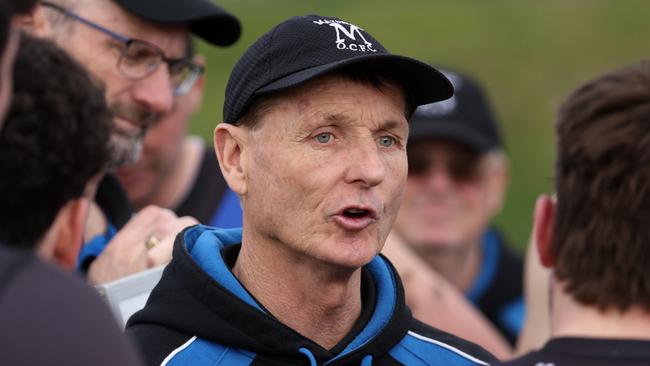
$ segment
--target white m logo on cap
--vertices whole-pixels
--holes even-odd
[[[319,20],[314,22],[315,24],[322,25],[326,24],[332,27],[336,30],[336,47],[339,49],[346,49],[354,51],[369,52],[377,52],[372,43],[367,40],[362,33],[363,29],[353,24],[338,20]],[[346,43],[346,41],[355,41],[353,42]]]
[[[358,35],[363,42],[364,42],[366,46],[372,46],[372,43],[368,42],[365,38],[361,32],[362,29],[355,25],[349,24],[350,29],[348,30],[343,24],[337,23],[330,23],[329,25],[335,28],[336,32],[337,39],[336,41],[337,45],[346,41],[341,36],[341,32],[350,39],[356,41],[357,39],[355,35]]]

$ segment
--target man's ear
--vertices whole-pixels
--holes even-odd
[[[492,216],[498,214],[502,209],[505,199],[508,184],[510,177],[509,164],[507,158],[499,153],[499,155],[488,157],[494,160],[489,163],[492,164],[490,173],[488,177],[489,191],[485,198],[488,200],[489,209]]]
[[[546,195],[542,195],[537,198],[534,213],[533,232],[533,236],[540,260],[543,266],[548,267],[554,267],[555,261],[551,248],[553,240],[554,232],[555,213],[556,205],[552,198]]]
[[[52,257],[58,266],[67,270],[74,270],[76,266],[79,252],[82,244],[84,228],[90,203],[89,199],[82,197],[68,202],[61,208],[53,224],[57,226],[57,234],[54,239],[54,244]]]
[[[228,184],[231,189],[240,196],[245,194],[247,190],[246,159],[246,145],[248,131],[245,128],[231,124],[222,122],[215,128],[214,137],[214,146],[222,173]]]
[[[14,16],[12,20],[12,25],[21,29],[30,34],[43,37],[51,35],[53,31],[50,23],[45,13],[47,10],[44,6],[39,3],[37,3],[33,8],[26,13]]]

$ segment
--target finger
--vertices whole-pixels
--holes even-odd
[[[172,257],[173,247],[175,236],[167,236],[161,241],[159,245],[151,249],[147,253],[147,267],[151,268],[165,264],[166,264],[170,261]]]

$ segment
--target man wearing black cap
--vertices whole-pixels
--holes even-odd
[[[409,171],[403,202],[395,226],[395,232],[429,265],[464,293],[504,335],[511,343],[515,342],[523,317],[522,284],[522,260],[507,248],[500,233],[490,227],[490,221],[501,209],[507,183],[507,161],[501,149],[501,139],[498,126],[486,98],[479,85],[469,77],[456,72],[444,71],[454,86],[455,96],[446,101],[420,106],[410,120],[411,128],[408,151]],[[406,290],[411,291],[407,283]]]
[[[95,0],[89,1],[57,0],[39,2],[35,9],[23,18],[22,24],[35,35],[52,39],[89,69],[91,73],[105,84],[107,100],[115,116],[111,143],[113,150],[113,164],[117,166],[134,162],[139,157],[143,137],[149,126],[172,108],[174,95],[186,94],[204,69],[184,56],[190,32],[215,45],[226,46],[235,42],[239,36],[240,26],[236,18],[207,0]],[[169,210],[150,207],[131,219],[132,211],[125,194],[113,177],[109,175],[101,183],[85,234],[88,241],[82,250],[79,261],[81,269],[88,270],[88,279],[95,283],[106,282],[169,261],[171,253],[171,238],[179,229],[196,221],[185,218],[178,218]]]
[[[147,307],[132,317],[127,329],[140,344],[148,364],[265,365],[483,365],[494,359],[480,348],[414,320],[405,304],[399,278],[386,258],[378,256],[398,211],[407,172],[406,143],[409,128],[407,118],[414,106],[448,98],[453,90],[447,79],[432,67],[413,59],[389,54],[380,43],[360,27],[335,18],[312,15],[288,19],[261,37],[244,54],[232,72],[226,92],[223,122],[216,127],[215,144],[221,169],[231,189],[239,195],[243,211],[243,229],[221,230],[203,226],[188,228],[176,238],[173,259],[149,299]]]

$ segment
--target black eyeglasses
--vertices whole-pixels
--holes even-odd
[[[78,15],[58,5],[45,1],[41,1],[42,5],[55,10],[69,17],[101,32],[122,43],[123,45],[120,56],[117,62],[117,68],[124,77],[133,80],[138,80],[146,77],[151,74],[164,62],[168,67],[174,95],[182,95],[188,93],[204,71],[204,67],[193,62],[188,58],[168,58],[160,48],[153,44],[143,40],[130,38],[112,31]]]
[[[428,149],[426,145],[418,144],[417,142],[407,146],[408,162],[408,174],[412,177],[423,177],[430,174],[433,169],[445,168],[446,172],[454,181],[468,183],[475,182],[481,177],[482,161],[480,153],[465,148],[457,147],[452,148],[449,153],[448,160],[441,162],[436,162]]]

